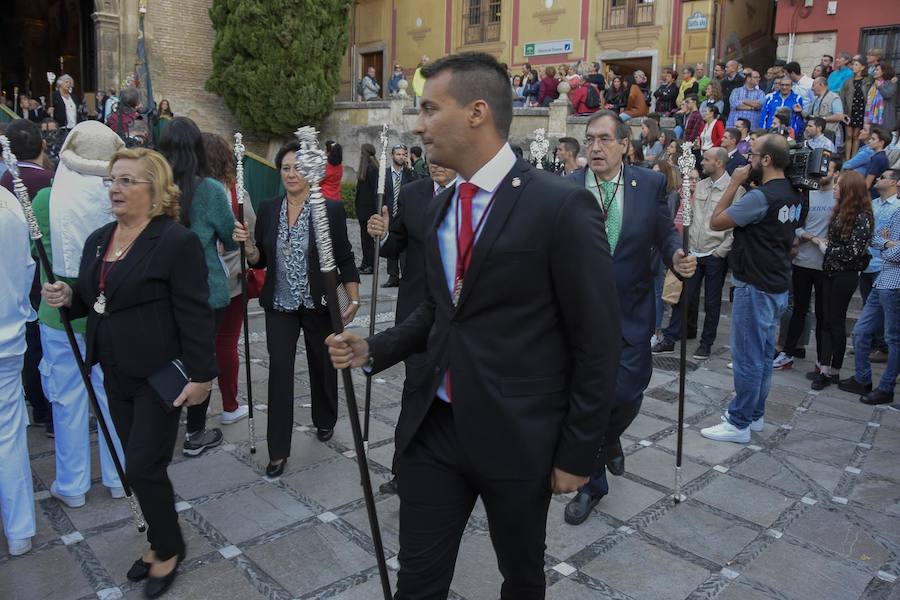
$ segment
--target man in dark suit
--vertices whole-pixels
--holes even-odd
[[[399,208],[399,197],[401,188],[415,180],[416,176],[409,164],[407,147],[402,144],[397,144],[392,148],[391,157],[391,163],[387,170],[385,181],[385,203],[389,208],[390,216],[396,216]],[[399,257],[387,259],[387,266],[388,280],[381,286],[386,288],[399,286],[400,267]]]
[[[741,138],[741,131],[737,128],[727,128],[724,133],[721,142],[721,146],[728,154],[728,158],[725,169],[729,176],[733,173],[735,169],[749,163],[747,158],[737,150],[737,145]]]
[[[326,340],[336,368],[363,367],[375,373],[419,351],[426,354],[421,384],[406,399],[395,436],[400,502],[399,600],[446,598],[463,531],[479,495],[483,500],[502,577],[502,600],[537,600],[545,596],[544,558],[546,519],[551,493],[568,493],[588,480],[610,409],[621,334],[609,254],[599,206],[590,194],[516,158],[507,141],[512,117],[511,91],[505,69],[489,54],[466,53],[447,56],[421,69],[426,80],[416,127],[430,159],[459,172],[459,184],[436,197],[437,209],[425,243],[427,298],[402,324],[366,340],[348,331]]]
[[[652,374],[650,340],[655,326],[654,269],[651,258],[657,248],[667,267],[684,277],[691,277],[696,267],[696,258],[684,255],[666,203],[666,180],[661,174],[639,167],[623,164],[631,129],[611,111],[599,111],[587,124],[584,147],[589,160],[588,168],[572,174],[568,179],[592,192],[606,216],[606,231],[613,258],[613,271],[621,309],[622,333],[622,349],[615,380],[615,401],[607,427],[603,434],[603,446],[590,480],[567,505],[564,519],[571,524],[579,524],[585,521],[594,507],[609,489],[605,471],[607,466],[615,476],[624,473],[624,456],[619,438],[638,414],[643,395]]]
[[[426,295],[425,244],[430,225],[434,217],[435,198],[455,182],[456,172],[431,163],[427,166],[431,177],[419,180],[402,187],[399,198],[399,208],[396,217],[390,220],[387,206],[382,207],[381,214],[370,217],[367,226],[368,233],[375,239],[381,239],[379,255],[389,258],[405,257],[395,312],[395,324],[401,324],[424,300]],[[416,354],[405,359],[406,375],[402,396],[404,403],[411,390],[419,389],[418,383],[423,374],[425,354]],[[396,477],[382,485],[380,489],[383,493],[395,493],[397,489]]]

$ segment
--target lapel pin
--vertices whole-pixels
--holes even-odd
[[[511,183],[514,188],[516,188],[520,186],[521,185],[521,181],[519,177],[516,177],[512,179]]]
[[[634,187],[638,186],[637,185],[636,181],[634,180],[631,181],[631,186]]]

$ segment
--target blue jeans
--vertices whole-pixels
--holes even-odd
[[[700,341],[701,345],[711,347],[715,340],[720,317],[722,292],[728,268],[726,259],[714,256],[698,257],[696,273],[684,283],[685,289],[679,302],[673,308],[669,325],[663,332],[665,339],[671,342],[679,341],[681,337],[681,302],[688,302],[689,306],[699,301],[701,283],[704,287],[704,306],[705,316]]]
[[[748,427],[751,421],[759,419],[764,415],[765,403],[771,384],[773,355],[779,319],[787,306],[788,292],[768,293],[750,285],[735,287],[732,311],[732,323],[730,339],[732,354],[735,395],[729,406],[729,422],[740,430]]]
[[[857,382],[865,384],[871,383],[872,375],[869,354],[876,336],[883,332],[888,348],[888,359],[885,371],[878,386],[879,390],[889,394],[893,393],[896,380],[900,370],[900,289],[873,289],[868,297],[862,313],[853,330],[853,338],[855,365],[855,378]]]
[[[660,259],[660,263],[657,274],[654,277],[655,303],[655,311],[656,315],[655,330],[659,330],[662,328],[662,324],[665,311],[665,303],[662,298],[662,294],[664,285],[665,273],[665,267]]]

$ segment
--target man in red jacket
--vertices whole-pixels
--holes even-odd
[[[571,87],[569,98],[572,104],[574,113],[578,115],[592,114],[598,110],[602,104],[602,100],[593,107],[588,106],[588,95],[592,87],[597,93],[597,97],[600,98],[599,91],[590,83],[585,83],[579,75],[573,75],[566,79]]]

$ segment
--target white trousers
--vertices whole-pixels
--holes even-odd
[[[21,374],[25,355],[0,358],[0,506],[5,536],[9,539],[18,540],[32,538],[35,534],[35,505],[26,431],[28,420]]]
[[[56,474],[55,479],[57,492],[64,496],[76,496],[88,493],[91,485],[91,454],[88,424],[89,410],[89,400],[78,367],[64,331],[47,326],[41,322],[40,327],[43,356],[40,366],[43,390],[52,405],[55,437]],[[124,454],[110,416],[101,368],[97,365],[92,369],[91,378],[96,395],[124,469]],[[103,484],[108,487],[122,487],[102,432],[98,430],[100,469]],[[75,334],[80,350],[84,356],[84,340],[82,334]]]

